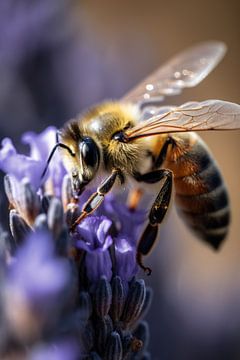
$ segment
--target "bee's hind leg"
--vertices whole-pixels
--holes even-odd
[[[168,209],[171,197],[172,190],[173,176],[170,170],[159,169],[142,175],[138,174],[135,179],[146,183],[152,183],[161,182],[161,188],[152,206],[148,216],[149,222],[142,234],[140,240],[138,244],[136,256],[137,262],[147,275],[150,275],[152,271],[149,267],[145,267],[142,261],[142,256],[148,255],[153,246],[157,237],[159,224],[162,222]]]

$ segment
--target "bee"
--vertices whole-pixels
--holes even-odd
[[[139,240],[136,255],[138,263],[148,275],[152,270],[144,266],[142,257],[149,253],[157,239],[158,229],[168,210],[172,194],[173,184],[175,189],[175,202],[179,213],[189,228],[193,230],[197,236],[217,249],[227,235],[230,219],[230,210],[227,190],[217,164],[206,144],[194,131],[240,129],[240,105],[220,100],[208,100],[200,102],[188,102],[178,107],[160,105],[166,96],[179,94],[183,88],[195,86],[202,81],[219,62],[225,54],[226,47],[222,42],[208,41],[196,45],[180,53],[148,77],[119,101],[107,101],[93,107],[77,118],[69,121],[59,132],[59,138],[48,159],[49,163],[56,149],[60,148],[63,162],[71,178],[73,193],[76,200],[92,181],[97,178],[97,174],[104,174],[105,178],[83,206],[80,215],[71,228],[72,232],[85,217],[94,212],[114,186],[117,181],[123,184],[130,181],[137,185],[135,193],[131,198],[130,205],[132,210],[136,207],[145,184],[150,184],[157,194],[149,213],[148,222]]]

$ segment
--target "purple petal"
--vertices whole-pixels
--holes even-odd
[[[129,241],[125,239],[117,239],[116,242],[115,250],[116,260],[116,273],[123,279],[127,281],[131,280],[133,276],[135,276],[138,270],[138,267],[136,261],[136,253],[135,249],[131,246]]]
[[[87,275],[89,279],[91,282],[95,282],[99,280],[103,275],[106,276],[107,280],[110,281],[112,276],[112,264],[109,252],[108,251],[104,251],[98,252],[94,251],[96,252],[89,252],[86,254],[85,263],[87,271]]]
[[[2,148],[0,151],[0,169],[6,173],[8,173],[13,176],[19,181],[26,177],[27,177],[32,185],[36,190],[39,188],[41,180],[41,174],[43,170],[44,166],[43,162],[39,160],[35,160],[22,154],[18,154],[10,139],[6,138],[2,142]]]
[[[78,226],[77,227],[77,231],[74,235],[74,237],[77,242],[78,238],[81,242],[82,239],[90,248],[94,248],[95,227],[95,223],[96,223],[95,217],[89,217],[85,219],[84,219],[80,225]]]
[[[106,235],[108,232],[112,224],[112,221],[106,218],[104,219],[103,219],[99,225],[98,230],[97,228],[96,234],[100,244],[102,244],[106,249],[106,245],[105,238],[106,240]]]
[[[33,159],[37,160],[41,160],[46,165],[47,160],[53,148],[56,143],[56,137],[57,129],[54,127],[49,127],[42,132],[43,133],[37,134],[31,132],[25,133],[22,138],[22,141],[30,146],[30,154]],[[66,171],[61,160],[61,156],[57,150],[54,154],[54,157],[50,163],[48,168],[47,175],[52,181],[53,183],[54,192],[56,196],[61,196],[61,191],[63,178],[66,173]]]
[[[28,132],[22,135],[22,142],[29,145],[30,147],[30,155],[33,159],[38,160],[42,160],[46,161],[51,150],[56,143],[56,136],[57,130],[56,128],[51,126],[51,127],[46,128],[42,133],[38,134],[37,134],[33,132]]]
[[[126,237],[131,240],[131,244],[135,246],[138,239],[139,228],[141,224],[142,225],[146,218],[146,210],[136,210],[135,212],[131,212],[128,208],[125,203],[123,203],[120,199],[115,196],[111,194],[111,195],[106,198],[104,202],[104,206],[102,209],[102,213],[108,217],[114,220],[115,224],[118,229],[120,237]]]
[[[75,242],[75,246],[80,249],[84,250],[88,252],[90,252],[94,250],[94,248],[92,244],[92,243],[89,242],[84,240],[78,240]]]
[[[110,235],[106,237],[103,244],[102,251],[105,251],[112,245],[113,241],[112,237]]]
[[[99,249],[105,250],[112,244],[112,240],[108,238],[108,232],[112,223],[112,221],[103,216],[89,216],[77,227],[77,231],[74,235],[74,239],[78,247],[83,249],[87,251],[93,251]]]

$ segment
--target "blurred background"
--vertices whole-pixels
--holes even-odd
[[[177,52],[199,41],[213,39],[225,41],[229,52],[219,66],[196,88],[185,90],[181,96],[166,99],[170,105],[192,100],[201,100],[217,98],[240,103],[239,77],[240,33],[239,24],[240,2],[229,0],[196,1],[192,0],[144,1],[78,0],[0,0],[0,138],[11,137],[19,150],[26,151],[20,141],[22,133],[29,130],[40,131],[50,124],[59,127],[67,120],[90,105],[107,98],[118,98],[150,72]],[[240,158],[240,132],[204,133],[204,138],[212,150],[221,168],[230,192],[232,207],[232,224],[229,236],[217,254],[194,238],[178,218],[173,209],[162,227],[160,240],[147,262],[154,270],[151,277],[144,280],[154,288],[154,302],[148,318],[151,331],[150,348],[154,359],[184,360],[193,359],[240,359]],[[0,209],[1,221],[6,223],[7,215],[1,177]]]

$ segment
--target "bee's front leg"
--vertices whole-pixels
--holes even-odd
[[[142,257],[148,254],[152,248],[154,244],[157,237],[159,224],[161,223],[165,216],[168,209],[171,197],[172,190],[173,176],[170,170],[159,169],[142,175],[138,174],[136,180],[148,183],[152,183],[161,182],[161,188],[151,208],[149,215],[149,222],[144,231],[142,235],[138,244],[136,258],[139,265],[149,276],[152,271],[149,267],[145,267],[142,261]]]
[[[119,169],[113,169],[111,173],[101,184],[97,189],[97,191],[92,194],[87,201],[83,206],[82,210],[80,215],[75,222],[71,225],[70,230],[73,231],[80,222],[87,216],[94,212],[100,205],[104,199],[105,195],[110,192],[117,178],[119,178],[121,183],[123,183],[124,179],[124,177],[122,173]]]

